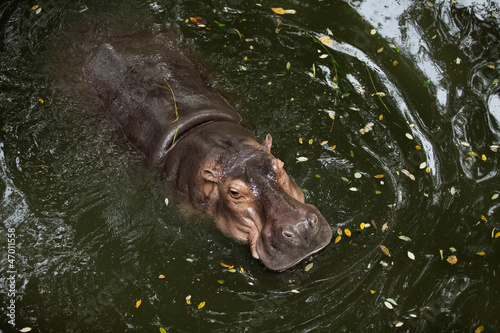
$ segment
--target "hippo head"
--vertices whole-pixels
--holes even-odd
[[[207,209],[215,216],[220,229],[234,239],[250,244],[252,256],[261,260],[266,267],[272,270],[283,270],[295,265],[308,256],[326,246],[332,238],[332,231],[328,223],[316,207],[305,203],[302,191],[289,177],[283,167],[283,162],[275,158],[271,153],[272,137],[268,134],[264,142],[260,144],[254,141],[240,145],[236,152],[229,148],[214,161],[205,164],[201,170],[201,175],[205,181],[205,192],[208,198]]]

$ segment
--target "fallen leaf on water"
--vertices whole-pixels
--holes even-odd
[[[415,176],[409,172],[409,171],[405,169],[401,169],[401,173],[402,172],[407,176],[413,181],[415,181]]]
[[[308,160],[308,158],[306,157],[297,157],[296,160],[297,158],[297,163],[302,162],[304,162]]]
[[[300,293],[298,290],[294,289],[290,291],[293,293],[297,293],[296,294]]]
[[[233,265],[229,265],[224,263],[220,263],[221,265],[222,266],[226,268],[230,268],[228,269],[235,267]]]
[[[395,327],[400,327],[404,325],[404,323],[398,320],[397,320],[393,322]]]
[[[363,230],[365,227],[365,223],[361,223],[360,225],[360,229]]]
[[[333,46],[333,42],[331,38],[327,36],[323,36],[321,37],[320,38],[320,42],[325,45],[330,47]]]
[[[236,269],[232,268],[227,270],[231,273],[236,273]]]
[[[321,144],[321,145],[325,145],[329,142],[325,140],[326,141],[322,141]]]
[[[386,302],[387,301],[395,306],[396,306],[398,305],[396,301],[394,299],[390,298],[386,298]]]
[[[305,270],[305,272],[309,271],[314,265],[314,263],[310,262],[312,263],[310,263],[307,265],[306,266],[304,270]]]
[[[374,290],[370,290],[370,292],[372,295],[376,293],[376,291]]]
[[[454,255],[452,255],[447,258],[447,262],[451,264],[451,265],[455,265],[456,264],[458,260],[456,256]]]
[[[137,300],[139,301],[136,301],[136,308],[137,308],[141,305],[142,301],[141,300]]]
[[[384,305],[388,308],[390,309],[394,309],[393,305],[390,303],[386,301],[384,301]]]
[[[188,262],[192,262],[195,261],[191,258],[187,258],[186,261]]]
[[[22,333],[26,332],[30,332],[32,330],[31,327],[26,327],[20,330],[18,331],[20,332],[24,332]]]
[[[370,33],[372,34],[370,35],[375,35],[377,33],[376,29],[371,29]]]
[[[413,140],[413,136],[409,133],[406,133],[405,135],[408,139]]]
[[[159,329],[160,333],[166,333],[166,330],[164,328],[160,327]]]
[[[240,267],[240,271],[243,275],[244,273],[244,268],[242,267]]]
[[[451,187],[450,191],[451,195],[454,195],[456,192],[456,190],[454,186],[452,187]]]
[[[422,162],[419,167],[419,169],[425,169],[427,165],[427,163],[426,162]]]
[[[485,256],[485,252],[477,252],[476,255],[481,256]]]
[[[412,252],[408,251],[407,253],[408,257],[412,260],[415,260],[415,256]]]
[[[344,233],[349,237],[351,237],[351,233],[349,229],[345,228],[347,229],[344,229]]]
[[[35,5],[31,7],[31,10],[35,10],[39,8],[39,5]]]
[[[162,274],[161,273],[158,277],[158,278],[163,279],[166,277]]]
[[[386,255],[389,257],[391,257],[390,251],[389,250],[386,246],[382,245],[379,245],[380,248],[384,253]]]
[[[271,8],[272,11],[276,14],[283,15],[285,14],[285,10],[283,8],[279,7],[274,7],[276,8]]]
[[[164,201],[166,206],[168,206],[169,202],[169,199],[167,198],[166,197]]]
[[[44,100],[42,99],[38,99],[38,100],[42,105],[44,102]]]
[[[500,232],[499,232],[495,234],[495,238],[499,238],[500,236]]]
[[[354,187],[350,187],[349,190],[351,191],[355,191],[353,192],[358,191],[358,188]]]
[[[200,304],[199,302],[198,309],[202,309],[205,305],[205,301],[202,301]]]
[[[218,283],[222,285],[222,283],[223,285],[225,281],[221,279],[217,280]]]
[[[481,218],[482,220],[487,222],[488,221],[486,217],[483,215],[481,215]]]
[[[343,234],[342,229],[338,228],[337,229],[337,233],[338,235],[342,235]]]
[[[341,236],[340,235],[336,237],[335,242],[336,243],[337,243],[341,240]]]
[[[191,303],[191,295],[187,295],[189,296],[186,296],[185,301],[186,299],[186,304],[190,305]]]
[[[203,19],[200,17],[190,17],[191,22],[192,22],[198,25],[204,25],[202,26],[206,25],[207,22]]]
[[[412,240],[408,237],[403,235],[399,235],[401,236],[398,236],[398,238],[405,241],[409,242]]]
[[[479,326],[475,331],[475,333],[482,333],[484,330],[484,326]]]
[[[485,154],[482,154],[481,158],[484,162],[485,160],[486,162],[487,158]]]
[[[378,179],[383,178],[384,178],[384,175],[383,174],[379,174],[374,176],[376,177],[374,178],[380,178]]]

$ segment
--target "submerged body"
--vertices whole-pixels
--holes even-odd
[[[88,57],[83,68],[85,80],[97,94],[103,106],[119,124],[129,140],[154,164],[164,168],[169,182],[197,208],[214,217],[220,230],[238,241],[249,244],[253,257],[259,259],[271,270],[282,270],[292,266],[326,246],[331,241],[332,233],[330,226],[315,206],[304,203],[304,196],[298,187],[288,176],[283,167],[283,163],[271,154],[272,139],[269,134],[261,144],[241,122],[241,118],[218,93],[205,85],[195,64],[180,51],[176,44],[163,35],[152,36],[149,32],[110,36],[97,40],[96,47]]]

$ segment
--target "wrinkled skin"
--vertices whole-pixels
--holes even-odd
[[[241,118],[222,97],[204,84],[196,67],[168,37],[159,34],[155,36],[148,33],[107,32],[90,35],[95,46],[90,50],[83,67],[84,77],[89,89],[93,89],[106,110],[118,123],[130,141],[156,165],[162,166],[170,183],[197,208],[214,217],[220,230],[237,241],[249,244],[253,257],[261,260],[270,270],[284,270],[296,264],[309,255],[320,250],[330,242],[332,235],[331,227],[315,206],[304,203],[303,193],[285,172],[282,162],[271,154],[272,137],[268,134],[262,144],[241,124]],[[179,117],[176,122],[175,109],[177,104]]]

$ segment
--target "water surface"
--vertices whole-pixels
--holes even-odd
[[[44,1],[38,14],[23,2],[11,0],[0,5],[0,89],[1,245],[1,287],[2,331],[11,332],[8,304],[15,299],[15,328],[44,332],[158,332],[161,327],[169,332],[217,331],[224,332],[356,332],[397,330],[411,332],[473,332],[481,326],[488,332],[500,331],[499,228],[498,146],[500,142],[499,43],[499,3],[494,1],[283,1],[278,3],[234,1],[90,1],[83,3]],[[81,78],[67,55],[72,55],[75,25],[82,30],[105,17],[112,25],[116,16],[134,22],[134,28],[175,32],[205,63],[216,86],[229,96],[259,139],[271,132],[274,139],[273,153],[285,162],[286,169],[335,229],[342,229],[341,239],[292,269],[279,273],[271,272],[251,257],[249,249],[224,237],[203,217],[185,214],[186,208],[165,189],[164,177],[135,151],[112,121],[99,114],[84,92],[75,93]],[[8,229],[15,229],[15,297],[9,296]],[[270,7],[296,10],[295,14],[276,15]],[[203,18],[208,23],[202,28],[189,20],[193,16]],[[380,244],[390,250],[390,258],[381,250]],[[235,273],[220,264],[234,265]],[[307,162],[297,163],[297,157],[307,157]],[[163,203],[166,196],[172,200],[168,207]],[[457,256],[454,266],[446,259]]]

